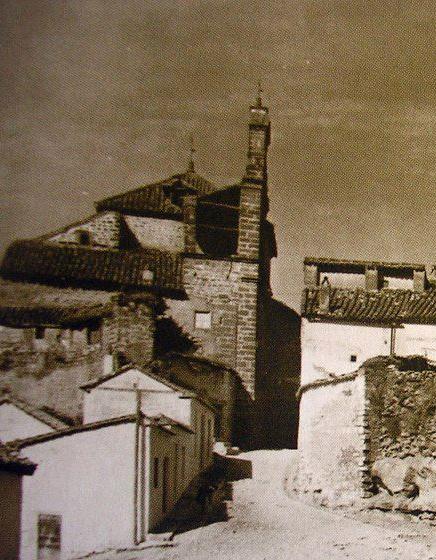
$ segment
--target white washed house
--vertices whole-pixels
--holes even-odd
[[[111,548],[128,548],[145,540],[148,533],[154,530],[171,510],[194,479],[212,464],[214,412],[212,407],[194,394],[135,367],[127,367],[85,386],[85,424],[15,441],[14,445],[39,467],[33,476],[22,481],[21,560],[32,560],[36,558],[65,559]]]

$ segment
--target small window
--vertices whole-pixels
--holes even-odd
[[[353,354],[350,357],[350,362],[356,362],[357,360],[357,355]]]
[[[159,460],[158,458],[154,458],[153,471],[153,484],[154,488],[158,488],[159,486]]]
[[[61,516],[48,514],[39,514],[38,519],[38,560],[43,560],[49,558],[52,560],[57,560],[60,558],[61,542]]]
[[[98,344],[101,342],[102,337],[101,328],[101,323],[100,325],[99,321],[88,326],[87,331],[87,343],[91,345]]]
[[[90,232],[86,230],[77,230],[75,233],[76,237],[76,241],[78,244],[85,245],[90,245],[91,241]]]
[[[211,313],[209,312],[196,311],[195,314],[195,328],[198,329],[210,329],[211,327]]]
[[[45,328],[43,327],[36,327],[35,330],[35,339],[42,340],[40,339],[44,339],[45,333]]]

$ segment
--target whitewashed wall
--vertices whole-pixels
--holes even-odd
[[[23,479],[22,529],[21,544],[21,560],[33,560],[37,559],[38,527],[38,513],[57,514],[62,516],[61,542],[62,559],[112,547],[132,546],[133,540],[134,447],[135,423],[126,423],[84,432],[25,447],[22,453],[38,465],[34,475]]]
[[[0,405],[0,440],[4,442],[31,437],[41,434],[52,432],[52,428],[18,408],[14,404],[6,402]]]
[[[301,334],[302,354],[302,364],[301,385],[306,384],[318,379],[326,379],[330,377],[354,372],[369,358],[381,355],[389,355],[391,347],[391,329],[379,327],[322,322],[311,322],[303,318]],[[400,328],[395,329],[395,354],[399,356],[418,354],[436,360],[436,325],[405,324]],[[356,361],[351,361],[351,356],[356,356]]]

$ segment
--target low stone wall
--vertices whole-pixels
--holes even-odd
[[[402,458],[418,456],[429,457],[436,457],[436,370],[428,368],[426,361],[422,359],[383,359],[368,360],[365,367],[367,381],[368,415],[370,435],[370,458],[372,462],[385,457],[395,457]]]
[[[369,447],[368,454],[372,477],[372,496],[368,502],[369,506],[388,510],[393,509],[412,513],[429,512],[436,513],[436,368],[430,366],[423,357],[408,357],[406,358],[378,358],[368,361],[365,365],[368,419],[367,423]]]

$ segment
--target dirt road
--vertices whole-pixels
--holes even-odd
[[[285,466],[291,452],[260,452],[244,453],[245,458],[252,460],[254,468],[253,478],[233,483],[233,499],[228,504],[229,520],[212,523],[175,535],[173,548],[155,548],[118,555],[116,560],[129,560],[139,558],[146,560],[233,560],[237,559],[262,560],[341,560],[345,559],[362,560],[436,560],[436,528],[428,523],[411,521],[391,514],[375,513],[347,513],[323,509],[297,501],[284,492],[282,481]]]

